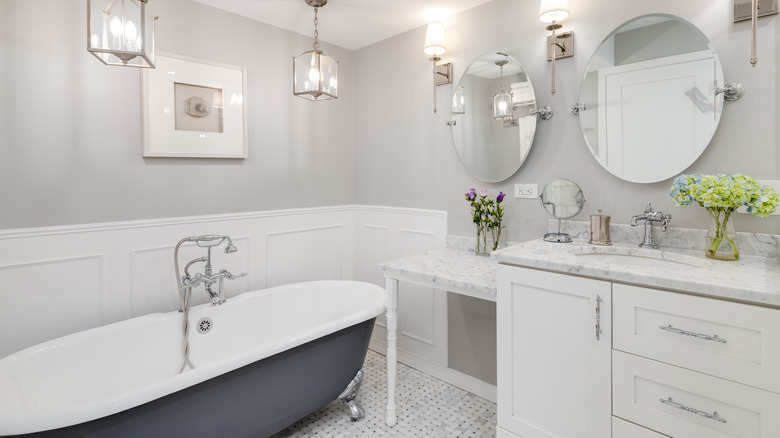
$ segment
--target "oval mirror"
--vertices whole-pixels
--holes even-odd
[[[722,113],[723,95],[716,93],[716,87],[723,85],[723,72],[717,55],[704,33],[688,22],[672,15],[652,14],[632,19],[615,29],[598,47],[588,63],[579,92],[579,116],[581,129],[591,153],[604,168],[617,177],[631,182],[648,183],[662,181],[680,174],[699,157],[712,139]]]
[[[561,220],[572,218],[581,212],[585,202],[584,195],[580,187],[573,181],[566,179],[556,179],[547,184],[542,191],[540,198],[541,203],[545,210],[553,216],[558,219],[558,232],[552,232],[545,234],[543,239],[549,242],[564,243],[568,243],[572,241],[571,236],[565,233],[561,233]]]
[[[454,145],[461,162],[472,175],[485,182],[499,182],[505,180],[518,170],[529,153],[535,135],[536,117],[529,114],[536,108],[535,95],[530,81],[522,66],[509,55],[498,52],[492,52],[478,58],[472,62],[458,83],[453,95],[451,125]],[[505,96],[506,100],[498,99]]]

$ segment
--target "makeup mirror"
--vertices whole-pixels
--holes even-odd
[[[585,202],[584,195],[580,187],[573,181],[566,179],[556,179],[547,184],[541,192],[540,200],[543,207],[549,214],[558,219],[558,232],[545,234],[544,240],[549,242],[564,243],[568,243],[572,241],[571,236],[565,233],[560,232],[562,219],[568,219],[574,217],[582,211]]]

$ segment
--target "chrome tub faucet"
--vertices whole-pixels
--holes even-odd
[[[671,214],[665,214],[661,212],[653,211],[651,203],[648,203],[646,209],[642,214],[633,216],[628,224],[635,227],[638,226],[638,220],[645,220],[644,226],[645,228],[644,241],[638,245],[641,247],[656,248],[660,247],[653,239],[653,222],[663,223],[661,227],[662,231],[667,231],[668,225],[672,218]]]
[[[226,241],[227,245],[224,251],[227,255],[238,251],[229,236],[223,235],[203,235],[201,236],[193,236],[182,239],[176,246],[174,254],[174,261],[179,289],[182,301],[182,309],[189,307],[189,294],[192,289],[202,284],[211,299],[212,306],[222,305],[226,300],[224,296],[223,283],[225,279],[231,280],[248,274],[245,273],[234,275],[224,268],[214,274],[211,262],[211,249]],[[207,255],[192,260],[185,265],[184,271],[185,275],[180,277],[178,263],[178,249],[184,242],[194,242],[200,247],[207,248]],[[190,266],[200,262],[205,263],[204,272],[193,275],[189,273]],[[215,282],[218,286],[214,289]]]

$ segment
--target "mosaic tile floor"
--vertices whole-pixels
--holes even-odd
[[[319,437],[358,438],[362,437],[435,438],[495,437],[496,405],[481,398],[402,364],[398,364],[396,397],[398,422],[392,429],[384,423],[386,396],[385,356],[369,349],[363,369],[365,376],[357,399],[366,411],[366,417],[356,422],[350,420],[348,407],[343,402],[336,400],[277,434],[272,438],[305,437]]]

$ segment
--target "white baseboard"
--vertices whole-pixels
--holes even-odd
[[[493,385],[461,372],[441,365],[402,349],[398,349],[398,362],[402,363],[440,380],[474,394],[493,403],[497,403],[497,387]],[[386,356],[386,342],[380,339],[372,338],[369,345],[369,349]]]

